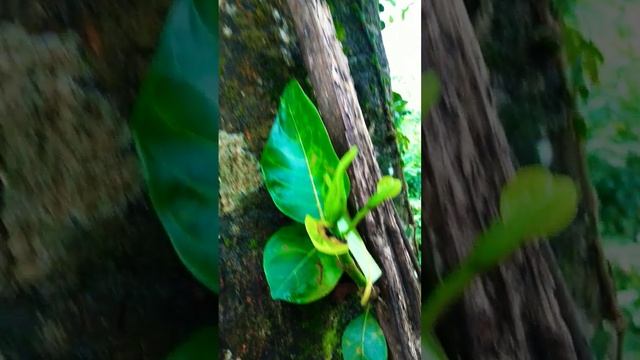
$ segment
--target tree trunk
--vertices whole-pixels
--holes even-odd
[[[575,95],[569,91],[564,72],[565,65],[562,59],[562,43],[561,24],[556,18],[549,1],[525,0],[484,0],[472,4],[468,3],[479,39],[491,76],[492,89],[497,95],[497,107],[515,158],[522,165],[541,162],[538,147],[542,144],[550,144],[550,167],[555,172],[568,174],[580,188],[579,214],[569,228],[552,240],[551,244],[574,301],[578,307],[581,329],[590,341],[607,329],[602,320],[609,321],[615,332],[609,336],[609,353],[614,354],[621,338],[623,326],[621,315],[618,310],[614,287],[600,241],[597,223],[597,203],[595,192],[589,179],[584,146],[584,138],[576,127],[585,125],[577,111]]]
[[[0,2],[0,262],[0,359],[161,359],[195,329],[212,323],[216,316],[215,298],[184,269],[144,194],[138,165],[128,129],[127,120],[171,1],[80,1],[9,0]]]
[[[318,106],[334,144],[341,154],[353,146],[357,146],[360,154],[353,162],[349,171],[352,187],[350,201],[352,209],[362,208],[371,194],[376,190],[376,182],[381,176],[369,134],[358,101],[348,64],[334,30],[334,25],[327,5],[321,0],[304,1],[298,0],[289,0],[298,33],[306,36],[302,46],[304,60],[318,101]],[[406,238],[393,205],[387,202],[372,212],[364,221],[361,231],[375,257],[380,261],[384,276],[381,280],[379,298],[375,303],[377,315],[394,359],[418,359],[420,352],[419,320],[420,298],[418,274],[419,269],[412,243]]]
[[[347,278],[325,299],[306,305],[289,304],[271,300],[262,267],[263,248],[269,236],[288,221],[275,207],[262,183],[257,160],[270,130],[284,85],[293,77],[303,81],[306,77],[300,49],[309,45],[307,36],[302,40],[296,35],[293,17],[286,3],[281,0],[262,1],[246,0],[233,2],[221,1],[221,122],[220,145],[221,203],[221,272],[220,316],[222,356],[246,359],[340,359],[340,337],[348,322],[361,312],[355,287]],[[376,166],[373,150],[395,169],[400,160],[388,150],[396,146],[392,130],[387,132],[389,136],[373,138],[373,147],[360,144],[362,162],[353,165],[369,172]],[[370,99],[369,129],[390,129],[390,115],[383,110],[388,105],[389,83],[381,81],[370,84],[372,92],[379,95]],[[367,11],[335,14],[345,26],[360,26],[371,29],[379,29],[379,14]],[[331,116],[322,103],[327,100],[317,90],[313,71],[311,77],[323,117],[339,153],[343,152],[349,143],[330,120]],[[360,59],[382,56],[379,33],[374,34],[374,47],[352,48],[348,58],[356,65]],[[363,193],[370,194],[379,176],[379,171],[359,180],[351,175],[353,189],[359,189],[357,203],[362,204]],[[384,223],[391,225],[384,231],[402,243],[398,219],[394,216],[384,218]],[[356,83],[368,77],[389,77],[384,66],[377,75],[372,69],[353,73]],[[387,324],[394,321],[387,315],[378,313],[379,322]],[[363,125],[356,130],[366,132],[360,136],[365,140],[371,136]],[[365,229],[376,229],[368,217]],[[382,242],[377,234],[368,244]],[[363,7],[369,9],[375,2],[365,1]],[[368,93],[358,92],[357,97],[364,98]],[[386,259],[393,259],[397,255],[384,255]],[[392,209],[385,207],[387,214],[393,214]],[[406,264],[411,265],[411,260],[405,258]]]
[[[434,70],[441,81],[441,98],[431,110],[423,123],[424,148],[423,207],[427,234],[424,252],[434,260],[427,264],[433,281],[454,267],[467,255],[474,240],[498,214],[497,205],[502,186],[514,171],[509,154],[509,147],[491,96],[489,78],[478,43],[462,0],[424,0],[422,8],[423,36],[422,51],[423,71]],[[547,243],[541,242],[518,251],[514,257],[489,273],[476,279],[460,301],[439,323],[437,334],[450,358],[471,359],[590,359],[587,345],[577,324],[575,312]]]
[[[379,17],[379,4],[374,1],[355,1],[329,0],[329,4],[335,26],[344,30],[344,38],[339,38],[342,44],[342,48],[348,59],[350,72],[352,76],[362,112],[373,143],[376,147],[375,155],[382,173],[396,177],[404,180],[403,170],[398,147],[396,141],[389,141],[396,138],[396,132],[393,125],[392,102],[392,93],[389,67],[379,26],[376,21]],[[395,197],[396,210],[404,223],[416,229],[408,202],[407,187],[403,188],[403,196]]]

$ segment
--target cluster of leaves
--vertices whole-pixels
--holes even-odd
[[[151,201],[179,257],[192,274],[213,292],[218,292],[218,255],[217,222],[218,210],[217,129],[218,110],[217,3],[204,0],[176,0],[171,10],[163,31],[159,45],[138,97],[131,123],[131,127]],[[217,354],[217,331],[214,326],[200,331],[170,355],[170,359],[189,359],[208,358],[205,354]]]
[[[425,340],[423,352],[439,359],[446,359],[446,355],[433,337],[432,333],[437,319],[447,307],[460,297],[465,289],[470,285],[474,277],[493,268],[529,241],[542,237],[551,236],[558,233],[568,226],[575,216],[577,209],[577,190],[570,177],[553,175],[545,168],[540,166],[521,167],[503,189],[500,198],[500,218],[493,222],[486,231],[482,233],[474,243],[474,247],[466,259],[452,272],[442,282],[428,297],[422,311],[422,333]]]
[[[563,42],[566,59],[569,67],[567,76],[572,94],[578,94],[584,101],[588,98],[590,92],[589,85],[598,85],[599,81],[599,66],[603,63],[604,59],[603,55],[595,44],[590,40],[585,39],[581,32],[568,24],[563,25]],[[590,83],[586,82],[588,78]]]
[[[377,322],[369,310],[368,303],[373,283],[381,277],[382,271],[369,252],[356,229],[357,224],[365,217],[367,213],[381,203],[398,195],[402,187],[401,181],[390,177],[383,177],[378,183],[376,191],[352,219],[347,207],[350,184],[346,170],[357,155],[357,148],[351,148],[339,160],[318,112],[297,81],[292,80],[286,87],[281,97],[279,109],[261,158],[260,162],[267,189],[277,207],[295,222],[281,228],[270,237],[265,247],[263,265],[272,298],[299,304],[306,304],[320,299],[333,290],[345,271],[362,290],[361,304],[366,307],[365,313],[351,322],[343,334],[342,347],[344,359],[387,359],[386,341]]]

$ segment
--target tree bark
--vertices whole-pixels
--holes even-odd
[[[615,331],[610,337],[610,353],[612,358],[618,358],[615,353],[622,336],[623,324],[615,295],[615,290],[599,238],[596,195],[589,178],[585,153],[584,139],[576,126],[585,126],[576,106],[576,95],[569,91],[564,71],[565,65],[562,58],[562,26],[549,1],[517,0],[487,0],[466,3],[471,8],[476,30],[491,76],[492,90],[498,94],[497,107],[516,161],[522,165],[541,162],[538,146],[542,144],[550,144],[550,166],[553,171],[569,175],[578,186],[580,193],[579,209],[576,219],[569,228],[551,240],[551,245],[570,290],[571,295],[579,310],[580,327],[590,341],[605,329],[603,320],[609,321]],[[503,14],[514,14],[507,17]]]
[[[432,288],[437,280],[453,268],[467,255],[474,240],[499,214],[497,205],[502,186],[514,172],[504,131],[498,119],[490,88],[489,78],[477,40],[462,1],[424,0],[422,9],[423,35],[422,53],[423,71],[434,70],[441,82],[441,97],[423,121],[424,171],[423,184],[424,194],[425,248],[423,252],[433,259],[427,265]],[[563,280],[557,276],[557,267],[545,241],[522,248],[514,257],[491,272],[476,279],[460,301],[439,323],[436,332],[450,358],[471,359],[590,359],[587,345],[577,325],[574,308],[567,295]]]
[[[377,179],[381,179],[381,174],[358,100],[346,57],[337,38],[330,11],[323,1],[311,1],[289,0],[298,35],[305,39],[302,43],[302,53],[318,102],[318,106],[334,144],[339,153],[343,153],[353,146],[358,146],[359,153],[349,170],[352,188],[350,203],[353,210],[364,206],[369,196],[375,192]],[[360,229],[374,255],[380,262],[384,275],[380,282],[379,298],[376,302],[376,313],[386,337],[393,359],[419,359],[419,321],[420,297],[418,271],[419,267],[412,257],[415,253],[411,244],[405,236],[392,203],[385,203],[366,217]]]
[[[311,304],[301,306],[271,300],[262,266],[263,248],[269,237],[281,226],[291,222],[277,210],[262,183],[257,160],[271,128],[282,90],[290,78],[297,78],[311,97],[314,93],[305,81],[307,74],[301,54],[300,45],[304,46],[308,38],[296,35],[292,15],[285,0],[243,0],[234,2],[224,1],[220,3],[221,73],[220,89],[221,121],[220,146],[221,206],[221,265],[220,328],[222,350],[221,357],[249,359],[339,359],[341,334],[349,321],[362,312],[354,283],[345,278],[329,296]],[[379,25],[379,14],[367,11],[336,14],[345,26],[360,26],[376,30]],[[385,96],[370,98],[371,111],[367,120],[370,129],[388,129],[390,119],[380,110],[387,106]],[[389,149],[396,146],[394,136],[379,136],[372,139],[375,152],[395,168],[399,163],[399,158],[390,154]],[[353,48],[348,56],[354,65],[361,59],[375,57],[381,46],[376,43],[374,47]],[[385,76],[374,72],[386,70],[358,65],[360,69],[354,76],[363,84],[368,77]],[[387,83],[381,81],[371,84],[371,92],[378,94],[390,93]],[[333,142],[340,154],[347,144],[338,145],[334,136]],[[364,1],[362,6],[369,9],[375,1]],[[358,92],[357,97],[366,98],[367,92]],[[372,177],[370,181],[374,187],[377,177]],[[368,161],[375,163],[375,156],[371,155]]]
[[[375,155],[382,173],[386,175],[391,175],[404,181],[403,167],[401,161],[397,161],[401,158],[397,142],[390,139],[396,139],[396,131],[393,124],[391,83],[389,67],[382,38],[381,29],[376,22],[379,17],[379,4],[374,1],[355,1],[329,0],[329,4],[335,27],[344,29],[344,38],[340,40],[343,51],[347,56],[350,70],[362,112],[373,143],[376,148]],[[403,196],[395,197],[396,210],[404,223],[415,229],[415,225],[408,201],[406,185],[403,190]]]
[[[144,192],[135,152],[128,131],[127,120],[169,8],[170,0],[62,1],[30,0],[25,1],[7,0],[0,3],[0,193],[0,359],[156,359],[164,357],[194,330],[214,322],[217,314],[215,297],[189,274],[176,255]]]

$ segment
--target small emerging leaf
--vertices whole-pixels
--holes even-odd
[[[345,360],[386,360],[388,356],[388,351],[385,337],[383,332],[375,318],[368,307],[367,311],[350,322],[344,332],[342,338],[342,352]]]
[[[378,181],[376,193],[371,196],[367,203],[367,207],[374,208],[386,200],[391,199],[397,196],[402,190],[402,184],[400,180],[390,176],[384,176]]]
[[[310,238],[315,248],[322,253],[330,255],[341,255],[347,253],[349,249],[348,245],[335,237],[328,234],[328,223],[320,220],[315,219],[309,215],[305,219],[305,227]]]
[[[346,170],[358,153],[358,149],[354,146],[348,151],[341,158],[330,182],[324,204],[325,220],[332,226],[336,223],[336,221],[346,213],[347,209],[348,188],[345,187],[345,180]]]
[[[577,190],[572,180],[568,176],[554,175],[542,166],[530,166],[519,169],[511,180],[507,183],[502,192],[500,200],[500,210],[503,224],[508,228],[517,227],[514,231],[522,231],[523,237],[553,236],[568,226],[576,215],[578,197]]]
[[[341,276],[343,271],[339,265],[336,257],[320,253],[311,243],[304,227],[300,224],[294,224],[280,228],[268,241],[264,251],[263,266],[270,289],[272,298],[300,304],[310,303],[324,297],[334,288]]]
[[[368,251],[362,239],[355,229],[350,229],[349,223],[344,217],[337,222],[339,230],[346,240],[350,250],[358,265],[368,282],[373,283],[382,276],[382,272],[375,260]]]

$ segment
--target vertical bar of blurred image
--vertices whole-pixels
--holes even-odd
[[[217,2],[208,0],[112,1],[26,1],[0,1],[0,359],[209,359],[217,357],[218,227],[218,107]]]
[[[219,303],[220,359],[420,359],[420,104],[419,1],[221,0],[220,5],[220,245],[221,283]]]
[[[516,0],[422,0],[422,34],[423,240],[423,302],[421,311],[423,359],[635,359],[640,357],[640,236],[640,107],[638,2],[630,1],[554,0],[548,1]]]

